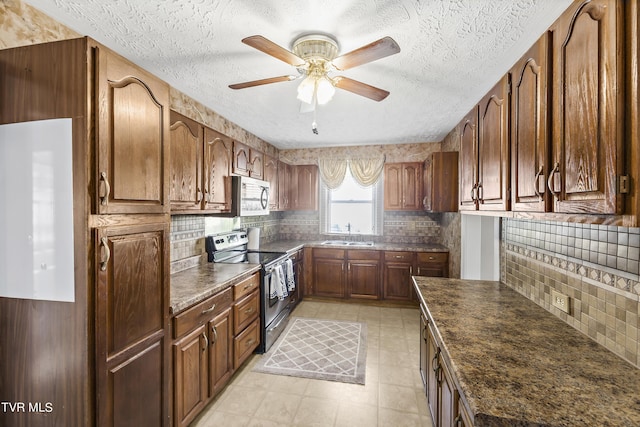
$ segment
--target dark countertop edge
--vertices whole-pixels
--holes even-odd
[[[325,248],[353,250],[378,250],[401,251],[426,252],[449,252],[449,248],[440,244],[416,243],[375,243],[371,246],[326,245],[321,243],[325,240],[313,241],[281,240],[272,242],[261,244],[260,250],[271,251],[274,249],[280,249],[285,248],[282,250],[289,253],[304,248]]]
[[[207,298],[225,290],[230,287],[243,280],[260,270],[260,264],[244,264],[247,266],[247,270],[242,272],[235,276],[223,282],[213,284],[205,290],[200,290],[187,300],[174,304],[170,304],[170,316],[175,316],[201,302]],[[174,274],[182,274],[185,270]],[[197,266],[191,268],[199,268]]]
[[[480,409],[468,399],[467,393],[474,395],[473,385],[459,379],[465,376],[456,362],[450,355],[450,350],[447,344],[443,339],[440,331],[421,290],[421,286],[412,275],[412,280],[420,303],[425,309],[428,320],[433,326],[436,341],[441,348],[441,353],[447,365],[451,371],[455,387],[460,391],[459,399],[465,407],[477,426],[486,427],[518,426],[527,427],[558,427],[566,424],[558,424],[504,416],[488,413]],[[513,292],[523,298],[523,302],[534,303],[507,286],[498,281],[453,279],[449,278],[419,277],[418,281],[438,280],[466,282],[483,286],[491,286],[499,291],[503,290]],[[606,350],[610,356],[633,370],[634,366],[606,348]],[[588,340],[590,338],[575,329],[575,333]],[[554,314],[546,312],[551,318],[555,318]],[[561,322],[561,319],[556,319]]]

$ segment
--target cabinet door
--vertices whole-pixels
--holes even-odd
[[[264,179],[264,155],[260,152],[252,149],[249,150],[250,160],[250,176],[257,179]]]
[[[406,301],[411,300],[411,277],[413,270],[413,264],[404,262],[385,262],[384,269],[384,299],[395,300],[401,300]]]
[[[100,229],[95,231],[96,281],[96,397],[97,401],[96,414],[99,425],[125,425],[166,424],[168,418],[169,388],[168,323],[169,316],[168,223]]]
[[[422,203],[422,162],[414,162],[412,163],[404,163],[402,169],[402,210],[417,210],[421,209]]]
[[[234,370],[237,370],[242,364],[260,344],[260,331],[259,327],[260,321],[258,318],[242,332],[234,338]]]
[[[379,299],[380,269],[380,262],[376,260],[352,260],[347,260],[348,292],[350,298],[373,299]]]
[[[296,188],[293,209],[298,210],[318,210],[318,169],[316,165],[297,165],[292,167],[296,170],[292,175],[295,176]]]
[[[426,378],[427,380],[427,399],[429,408],[434,426],[439,426],[438,407],[438,394],[439,364],[440,349],[437,347],[432,329],[427,324],[427,336],[426,351],[428,366]]]
[[[278,210],[286,210],[290,209],[291,180],[291,165],[278,161]]]
[[[191,333],[173,345],[174,353],[174,417],[178,426],[187,426],[195,418],[207,402],[208,396],[207,390],[208,386],[207,380],[208,376],[207,351],[209,339],[207,336],[206,325],[202,325]]]
[[[548,37],[545,33],[512,69],[511,144],[512,155],[511,160],[511,167],[512,211],[531,211],[544,212],[548,210],[550,199],[546,187],[546,178],[550,168],[548,159],[549,149],[547,118],[547,76],[549,71],[548,54]]]
[[[437,252],[433,253],[417,253],[417,262],[416,275],[420,276],[437,277],[448,277],[448,265],[449,255],[445,252]]]
[[[231,209],[231,175],[233,155],[232,153],[233,145],[231,140],[227,137],[209,128],[204,128],[204,209],[208,211],[219,212],[229,212]]]
[[[458,210],[458,152],[435,152],[424,162],[423,175],[423,210],[430,212],[454,212]]]
[[[425,309],[421,304],[420,309],[420,335],[419,358],[419,366],[421,378],[423,385],[425,393],[426,395],[427,387],[427,378],[429,367],[429,361],[427,353],[428,335],[428,322],[427,317],[425,313]]]
[[[398,163],[389,163],[384,165],[384,210],[400,210],[403,208],[402,201],[402,196],[403,190],[402,186],[403,172],[402,164]]]
[[[342,298],[345,297],[344,260],[339,259],[314,258],[313,283],[313,295],[317,296],[334,297]]]
[[[228,308],[217,316],[208,324],[209,343],[209,397],[215,396],[226,384],[231,377],[233,370],[233,353],[232,310]]]
[[[459,171],[460,175],[459,182],[460,187],[459,194],[460,203],[459,210],[477,210],[477,190],[478,174],[477,167],[478,157],[477,153],[478,145],[478,108],[477,106],[460,122],[460,162]]]
[[[456,427],[457,421],[458,392],[453,382],[452,377],[446,365],[440,360],[440,369],[439,373],[440,377],[439,382],[439,403],[438,407],[439,417],[439,425],[443,427]]]
[[[479,106],[478,182],[478,198],[480,210],[494,210],[505,211],[509,209],[508,190],[509,168],[509,127],[509,102],[508,95],[509,75],[505,75],[494,88],[485,95]]]
[[[171,116],[170,139],[170,198],[172,211],[181,211],[200,210],[203,195],[202,174],[203,130],[201,125],[190,119],[172,111]]]
[[[250,175],[250,171],[251,165],[249,147],[244,144],[234,141],[233,144],[233,173],[237,175],[248,176]]]
[[[165,83],[105,48],[96,48],[97,63],[96,72],[98,106],[96,126],[97,144],[96,152],[97,162],[95,182],[97,186],[96,210],[99,214],[122,213],[169,213],[169,160],[169,86]]]
[[[579,1],[572,8],[573,13],[565,13],[552,28],[553,40],[553,132],[552,175],[547,182],[554,197],[554,212],[611,214],[622,213],[623,203],[622,195],[617,194],[617,180],[623,168],[623,123],[622,92],[623,75],[622,58],[623,53],[622,16],[623,2],[612,0]]]
[[[264,180],[270,183],[269,199],[268,204],[270,210],[279,210],[278,199],[279,201],[279,190],[278,186],[279,182],[278,175],[278,161],[274,158],[268,155],[264,155]]]

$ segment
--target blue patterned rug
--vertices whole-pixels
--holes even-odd
[[[359,384],[365,384],[366,346],[366,323],[292,317],[286,329],[266,354],[258,361],[253,370],[259,372]]]

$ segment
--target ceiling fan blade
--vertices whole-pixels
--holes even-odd
[[[340,70],[344,70],[380,59],[400,52],[400,47],[392,38],[387,36],[355,50],[335,58],[332,62],[336,69]]]
[[[298,77],[294,76],[288,75],[286,76],[282,76],[263,79],[252,81],[234,84],[228,86],[232,89],[240,89],[279,82],[295,80]]]
[[[389,92],[369,85],[346,77],[340,76],[333,79],[335,87],[366,97],[379,102],[386,98],[391,93]]]
[[[300,66],[305,64],[305,61],[293,53],[260,35],[254,35],[243,39],[242,42],[252,47],[291,65],[296,66]]]

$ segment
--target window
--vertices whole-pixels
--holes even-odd
[[[344,180],[338,188],[330,190],[322,183],[321,188],[321,198],[320,209],[321,213],[320,232],[326,234],[341,234],[382,235],[382,194],[383,190],[382,179],[368,187],[363,187],[355,181],[348,168]]]

